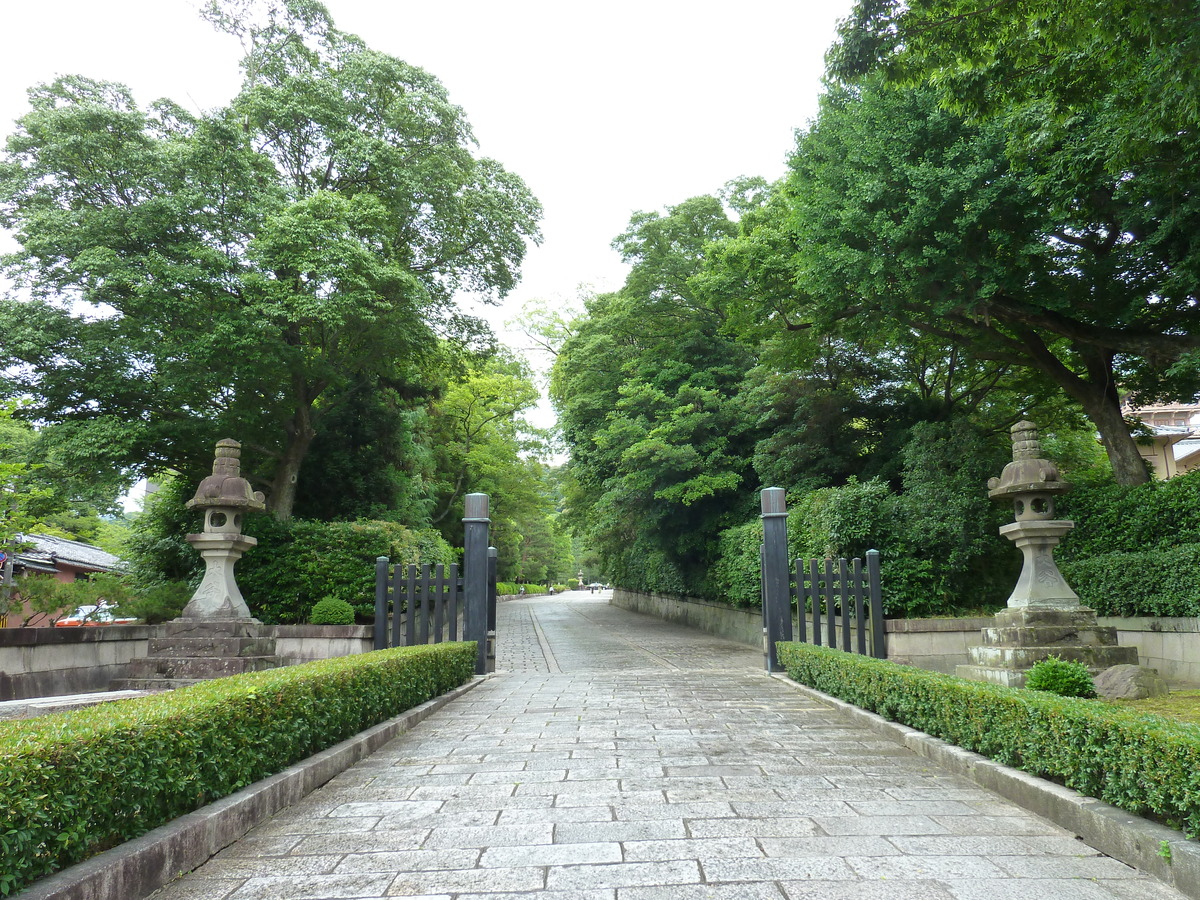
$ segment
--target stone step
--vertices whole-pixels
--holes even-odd
[[[148,655],[170,657],[218,657],[275,656],[276,639],[268,637],[241,637],[220,635],[192,636],[175,635],[177,636],[151,638],[148,643]]]
[[[1079,662],[1085,665],[1093,674],[1116,665],[1138,663],[1138,656],[1136,647],[1064,645],[1030,646],[985,646],[969,647],[968,654],[971,666],[1025,670],[1051,655],[1067,660]]]
[[[114,679],[111,690],[116,691],[131,691],[158,692],[175,689],[203,682],[205,679],[138,678],[137,678]]]
[[[126,679],[187,679],[202,680],[271,669],[281,666],[280,658],[273,656],[243,656],[238,657],[144,657],[131,660],[126,671]]]
[[[1099,626],[1081,627],[1070,625],[1041,625],[1039,626],[1027,626],[989,627],[982,629],[981,635],[985,646],[1021,646],[1044,647],[1065,644],[1080,644],[1090,646],[1117,646],[1116,628]]]
[[[261,623],[256,620],[232,619],[177,619],[161,625],[161,636],[165,638],[179,638],[198,637],[205,638],[218,636],[240,638],[270,638],[272,634],[272,627]]]

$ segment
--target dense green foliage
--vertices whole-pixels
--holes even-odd
[[[1200,542],[1160,550],[1108,553],[1059,564],[1060,571],[1085,605],[1103,616],[1200,617]]]
[[[313,606],[308,619],[310,625],[353,625],[355,620],[355,611],[353,606],[340,598],[328,597],[319,601]]]
[[[450,563],[457,560],[454,551],[437,533],[427,530],[417,531],[395,523],[378,521],[318,522],[294,519],[284,524],[265,516],[252,520],[246,532],[258,538],[259,544],[238,563],[238,582],[253,614],[267,624],[297,624],[306,622],[314,603],[329,596],[345,601],[363,616],[373,616],[375,587],[375,559],[386,555],[393,565]]]
[[[1004,600],[1020,557],[994,533],[1006,514],[988,504],[985,484],[1009,458],[1009,427],[1025,417],[1039,424],[1047,453],[1072,481],[1142,485],[1148,478],[1120,400],[1193,399],[1200,388],[1200,259],[1195,185],[1200,161],[1193,111],[1200,103],[1200,81],[1174,68],[1196,50],[1186,14],[1136,0],[1121,5],[1132,24],[1129,34],[1092,0],[1062,4],[1031,0],[976,8],[960,0],[859,0],[832,49],[819,116],[797,135],[787,177],[777,184],[741,178],[715,197],[692,197],[659,213],[636,212],[614,245],[632,267],[622,289],[590,299],[574,321],[542,315],[544,344],[557,352],[551,389],[569,449],[567,512],[612,579],[625,587],[757,603],[756,493],[768,485],[788,489],[793,550],[799,555],[859,555],[871,545],[882,552],[888,613],[909,615],[986,609]],[[1072,535],[1063,552],[1079,559],[1134,542],[1149,550],[1180,518],[1139,516],[1148,534],[1089,551]],[[1118,77],[1109,84],[1099,60],[1111,61]],[[1181,92],[1163,99],[1155,77]]]
[[[72,75],[30,89],[30,106],[0,159],[0,224],[12,230],[21,245],[3,264],[34,295],[3,303],[6,337],[1,361],[7,395],[31,397],[31,418],[71,424],[74,453],[118,472],[153,473],[168,468],[191,475],[204,468],[216,439],[231,434],[259,449],[249,468],[278,518],[291,516],[306,457],[330,414],[350,404],[377,419],[405,414],[405,402],[436,387],[443,335],[459,346],[486,347],[486,328],[459,313],[452,300],[457,289],[495,300],[512,289],[529,240],[537,241],[540,208],[521,180],[490,159],[476,157],[469,124],[435,77],[336,29],[322,6],[295,0],[214,4],[206,12],[216,27],[240,38],[246,47],[243,88],[227,107],[196,115],[167,99],[142,107],[125,86]],[[362,402],[363,390],[381,390],[387,398]],[[364,461],[388,456],[368,445]]]
[[[1200,727],[1078,699],[1057,697],[962,679],[830,649],[795,643],[780,643],[778,656],[793,680],[1002,763],[1061,782],[1068,787],[1138,815],[1148,815],[1190,834],[1200,833],[1200,808],[1194,801],[1200,789]]]
[[[387,650],[210,681],[176,691],[28,720],[4,723],[0,729],[0,833],[0,894],[11,895],[36,879],[101,852],[277,772],[294,763],[467,682],[474,671],[475,645],[458,643]]]
[[[1066,697],[1095,698],[1096,694],[1094,682],[1086,666],[1077,661],[1067,660],[1052,655],[1032,665],[1027,675],[1026,688],[1033,690],[1044,691]]]
[[[1126,488],[1107,481],[1079,484],[1058,502],[1058,515],[1076,521],[1076,527],[1065,536],[1058,552],[1060,570],[1084,603],[1104,616],[1200,616],[1200,502],[1200,472]]]

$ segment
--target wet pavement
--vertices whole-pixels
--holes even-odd
[[[154,896],[158,900],[280,900],[406,897],[443,900],[498,900],[534,896],[551,900],[619,900],[849,898],[901,900],[1097,900],[1183,897],[1173,889],[1085,845],[1074,835],[886,740],[762,670],[762,652],[607,605],[609,594],[571,593],[503,602],[498,614],[497,674]]]

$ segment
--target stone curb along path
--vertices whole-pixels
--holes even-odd
[[[191,871],[279,811],[289,807],[490,677],[485,675],[308,758],[276,774],[99,855],[39,880],[17,896],[24,900],[140,900],[184,873]]]
[[[1200,844],[1181,833],[1065,787],[1005,765],[880,716],[791,680],[784,674],[771,675],[813,699],[829,705],[856,722],[922,756],[942,768],[963,777],[1078,835],[1082,840],[1103,853],[1171,885],[1189,897],[1200,900]]]

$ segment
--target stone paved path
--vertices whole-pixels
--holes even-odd
[[[913,900],[1144,900],[1182,897],[1177,892],[1087,847],[1071,834],[863,729],[762,672],[762,653],[607,606],[607,595],[572,594],[504,603],[500,611],[497,675],[153,897],[157,900],[286,900],[409,896],[432,900],[497,900],[533,896],[547,900],[740,900],[814,898]]]

